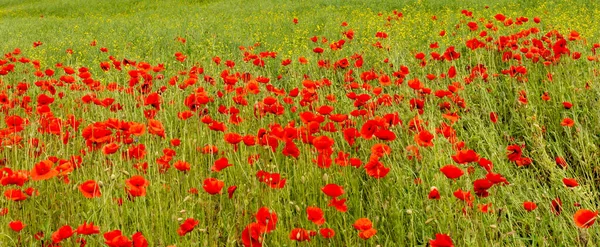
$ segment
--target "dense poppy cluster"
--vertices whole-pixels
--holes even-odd
[[[207,66],[190,65],[188,54],[177,50],[169,62],[154,64],[111,56],[90,68],[59,63],[52,67],[24,55],[18,47],[0,59],[0,108],[4,120],[0,130],[0,153],[7,156],[0,161],[0,178],[5,202],[0,211],[2,217],[21,209],[23,204],[59,199],[40,196],[39,188],[48,184],[59,187],[73,183],[80,194],[76,200],[99,200],[110,194],[116,206],[143,200],[170,200],[153,193],[161,185],[167,190],[182,189],[166,181],[171,176],[198,184],[212,198],[221,197],[225,188],[230,201],[238,187],[250,188],[257,180],[262,193],[286,193],[298,178],[269,163],[290,162],[323,170],[383,183],[399,174],[398,156],[416,164],[433,155],[446,157],[444,164],[426,164],[435,174],[446,177],[449,185],[433,179],[422,180],[416,171],[415,184],[431,183],[429,193],[421,196],[434,203],[453,196],[461,213],[466,216],[475,211],[486,214],[494,212],[494,205],[485,199],[512,182],[494,163],[512,164],[511,173],[537,165],[528,143],[512,136],[500,155],[472,141],[464,134],[469,127],[461,122],[478,105],[471,103],[470,86],[491,93],[491,81],[517,84],[532,83],[530,75],[537,65],[552,68],[584,56],[582,37],[574,30],[565,35],[556,30],[541,31],[540,18],[508,17],[503,14],[475,20],[471,11],[463,10],[461,20],[452,37],[461,42],[442,48],[438,42],[428,45],[429,52],[414,52],[405,65],[393,64],[388,57],[381,63],[368,60],[363,50],[354,50],[350,56],[340,52],[361,47],[354,39],[358,35],[375,35],[369,49],[390,50],[394,31],[378,31],[373,34],[360,34],[342,23],[343,32],[338,37],[308,36],[309,54],[294,59],[263,49],[260,44],[240,48],[241,60],[226,60],[214,55]],[[350,183],[327,183],[316,192],[325,204],[302,204],[305,214],[296,214],[289,230],[289,241],[304,242],[320,236],[325,242],[338,236],[334,227],[355,228],[359,241],[377,238],[378,233],[390,231],[384,225],[363,216],[366,212],[354,207],[362,188],[350,188]],[[74,229],[69,225],[51,225],[53,233],[45,235],[38,223],[11,219],[7,226],[18,236],[28,228],[44,246],[58,246],[75,235],[80,246],[86,246],[86,236],[102,233],[100,226],[86,222]],[[269,204],[259,209],[236,236],[244,246],[261,246],[282,220]],[[149,246],[149,242],[139,230],[130,235],[118,230],[103,229],[106,246]],[[570,110],[576,106],[564,100],[559,107],[565,117],[555,121],[556,126],[579,131],[582,124]],[[584,229],[593,226],[599,211],[582,208],[576,203],[573,215],[574,226]],[[284,76],[265,76],[270,68],[286,71],[313,65],[315,72],[290,79],[290,85],[281,82]],[[106,171],[121,170],[125,177],[112,174],[110,183],[81,170],[97,165],[98,160],[107,166]],[[175,232],[181,238],[195,234],[200,221],[186,216]],[[434,233],[426,237],[430,246],[455,246],[450,234]],[[510,122],[507,114],[485,111],[484,123],[492,126]],[[194,138],[178,131],[175,126],[194,126],[207,137],[198,144]],[[528,92],[515,85],[514,95],[521,108],[530,104]],[[564,205],[558,196],[551,196],[549,214],[561,215]],[[562,177],[563,189],[576,189],[583,183],[578,177]],[[352,225],[328,224],[330,219],[349,216],[360,214]],[[588,63],[600,61],[596,52],[600,44],[593,44],[587,56]],[[538,210],[538,202],[526,200],[519,209],[528,212]],[[114,117],[94,116],[93,120],[83,120],[85,111],[104,112]],[[567,170],[569,161],[557,154],[554,159],[558,169]],[[386,24],[401,20],[404,14],[396,10],[386,18]],[[14,148],[34,162],[21,162],[9,151]],[[207,166],[192,162],[195,153],[211,161]],[[545,102],[561,97],[546,90],[540,97]],[[115,73],[120,82],[105,82],[103,73]],[[14,76],[24,75],[35,81],[16,82]],[[549,72],[537,80],[553,81],[553,73]],[[199,190],[193,187],[182,191],[196,196]],[[459,62],[467,59],[476,63],[461,67]],[[57,145],[65,152],[49,153]],[[186,45],[186,38],[177,37],[176,42]],[[452,35],[444,29],[438,36]],[[293,25],[301,25],[301,20],[294,18]],[[101,53],[108,53],[109,49],[102,46]],[[484,64],[487,58],[497,64]],[[74,103],[82,108],[69,109]],[[36,40],[34,48],[44,44]]]

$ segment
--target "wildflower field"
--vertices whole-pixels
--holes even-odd
[[[600,241],[600,229],[595,223],[600,205],[600,58],[600,3],[596,1],[401,1],[317,0],[295,1],[255,0],[110,1],[58,0],[53,1],[7,0],[0,2],[0,134],[0,246],[366,246],[596,246]]]

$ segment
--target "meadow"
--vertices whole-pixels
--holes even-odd
[[[599,1],[390,1],[326,0],[286,1],[264,0],[66,1],[5,0],[0,2],[0,115],[0,246],[445,246],[597,246],[600,235],[596,221],[600,204],[600,27],[595,21],[600,15]]]

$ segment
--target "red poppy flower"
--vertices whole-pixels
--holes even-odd
[[[560,215],[562,211],[562,201],[557,197],[551,201],[551,211],[556,215]]]
[[[15,220],[17,221],[10,221],[8,225],[11,229],[12,230],[16,232],[20,232],[26,225],[21,222],[20,220]]]
[[[392,141],[396,139],[396,135],[394,132],[387,129],[381,129],[377,131],[373,134],[380,140],[387,141]]]
[[[290,240],[295,241],[301,242],[304,241],[310,241],[310,239],[311,235],[315,235],[311,232],[313,231],[306,230],[302,228],[293,228],[289,235]]]
[[[324,224],[325,223],[324,212],[318,207],[313,206],[309,206],[306,210],[308,216],[308,220],[312,221],[314,223],[319,226]]]
[[[282,149],[282,154],[286,156],[291,156],[295,158],[298,158],[300,155],[300,151],[295,143],[291,140],[287,140],[285,144],[283,151]]]
[[[358,136],[359,138],[361,134],[357,129],[353,128],[346,128],[348,129],[344,129],[343,132],[344,138],[350,146],[352,146],[354,145],[357,138]]]
[[[324,238],[328,238],[326,239],[333,238],[335,235],[335,231],[333,229],[329,228],[323,228],[319,230],[320,235]]]
[[[68,225],[66,225],[60,228],[52,234],[51,238],[53,242],[54,243],[58,243],[65,239],[66,239],[70,237],[75,233],[72,228]]]
[[[140,145],[132,146],[122,153],[122,156],[128,159],[142,159],[146,154],[146,148],[144,144],[142,143],[138,144]]]
[[[359,237],[365,240],[366,240],[376,235],[377,231],[377,230],[372,228],[367,230],[359,232]]]
[[[313,162],[317,163],[318,166],[322,168],[329,168],[331,165],[332,160],[331,159],[331,155],[321,154],[319,154],[316,159],[313,159]]]
[[[507,148],[507,155],[509,160],[514,162],[515,161],[519,160],[521,158],[522,152],[521,147],[518,145],[509,145]]]
[[[319,107],[316,110],[319,114],[324,115],[328,115],[334,110],[334,106],[324,105]],[[331,118],[332,117],[336,118],[333,116],[330,116],[330,120]],[[343,116],[347,116],[345,115],[340,115]]]
[[[229,199],[231,199],[237,188],[237,186],[234,185],[230,186],[227,190]]]
[[[490,209],[492,205],[492,203],[487,203],[489,204],[478,204],[477,207],[478,205],[478,210],[483,213],[491,213],[494,211]]]
[[[182,120],[186,120],[192,117],[193,116],[193,112],[191,111],[182,111],[184,112],[179,112],[178,114],[178,118]]]
[[[99,226],[95,226],[93,223],[89,223],[85,222],[82,225],[78,226],[77,230],[76,228],[76,233],[80,235],[91,235],[100,233],[100,229]]]
[[[569,127],[573,127],[575,123],[573,119],[566,117],[568,118],[564,118],[561,123],[561,126]]]
[[[435,187],[431,187],[430,191],[428,195],[428,198],[434,200],[438,200],[440,199],[440,195],[439,190]]]
[[[378,144],[374,144],[371,148],[371,155],[377,157],[384,157],[382,156],[387,155],[391,154],[392,150],[391,149],[387,144],[383,143],[376,143]]]
[[[29,172],[23,170],[19,171],[13,171],[8,168],[3,168],[5,169],[0,169],[0,182],[3,186],[12,185],[23,186],[25,182],[29,181],[28,180]]]
[[[371,221],[367,218],[358,218],[353,225],[353,227],[357,230],[361,231],[365,231],[369,229],[372,229],[373,225]]]
[[[430,246],[433,247],[454,247],[453,241],[452,240],[449,235],[445,234],[442,234],[438,233],[437,235],[436,233],[436,238],[429,241]]]
[[[180,171],[185,172],[189,171],[191,168],[191,164],[187,162],[183,161],[178,161],[173,164],[173,165],[176,169]]]
[[[456,198],[467,203],[470,207],[472,204],[474,199],[470,191],[463,191],[463,190],[459,188],[453,194]]]
[[[106,155],[112,154],[117,152],[120,147],[117,143],[112,142],[112,143],[107,144],[102,147],[102,152]]]
[[[58,175],[59,172],[55,169],[53,169],[54,162],[53,162],[49,160],[43,160],[35,165],[33,169],[31,170],[30,175],[32,180],[37,181],[42,180],[46,180],[52,178],[57,175]]]
[[[22,120],[24,119],[19,116],[13,115],[14,116],[9,116],[5,118],[5,122],[9,128],[10,129],[15,132],[19,132],[23,130],[24,130],[23,124],[25,124],[29,122],[26,120]]]
[[[78,187],[80,191],[84,196],[84,197],[89,198],[99,197],[101,196],[100,187],[96,181],[92,180],[88,180],[84,182]]]
[[[346,198],[340,199],[339,200],[335,197],[333,197],[328,205],[328,206],[333,207],[335,207],[337,211],[344,213],[348,211],[348,207],[346,204],[347,199]]]
[[[240,143],[243,139],[241,135],[236,133],[228,133],[224,135],[224,140],[229,143],[232,144],[236,145],[236,144]]]
[[[42,240],[44,237],[44,232],[42,231],[38,231],[40,232],[35,233],[33,237],[37,240]]]
[[[230,166],[234,166],[233,165],[229,163],[227,158],[225,157],[224,157],[215,161],[211,169],[211,171],[215,172],[219,172],[224,169]]]
[[[412,159],[420,160],[422,159],[422,155],[421,157],[419,149],[417,146],[412,145],[408,145],[405,149],[407,153],[407,156],[408,160],[414,160]]]
[[[256,145],[256,137],[252,135],[247,135],[243,137],[243,141],[246,146],[252,146]]]
[[[484,158],[480,158],[478,162],[479,166],[485,169],[487,172],[491,172],[493,168],[493,163],[489,160]]]
[[[577,187],[578,185],[578,183],[576,179],[574,178],[563,178],[562,180],[565,186],[569,187],[570,188]]]
[[[207,145],[200,149],[203,154],[218,154],[219,152],[219,150],[217,146],[211,145]]]
[[[278,219],[276,212],[266,207],[261,207],[257,212],[255,216],[256,220],[256,222],[264,228],[264,232],[262,229],[260,233],[265,233],[263,232],[269,233],[275,230]]]
[[[567,162],[563,157],[557,156],[555,159],[556,164],[560,166],[561,168],[565,168],[568,167],[568,163]]]
[[[38,96],[37,100],[37,104],[40,106],[44,105],[48,105],[54,102],[55,99],[51,97],[44,94],[42,94]]]
[[[133,247],[148,247],[149,245],[148,241],[147,240],[143,235],[141,232],[137,232],[132,235],[133,245]]]
[[[579,209],[574,215],[574,220],[577,227],[582,228],[588,228],[592,226],[595,222],[596,219],[598,215],[598,211],[593,211],[586,209]]]
[[[212,195],[219,194],[220,194],[222,189],[224,186],[224,182],[219,180],[215,178],[208,178],[204,180],[204,184],[203,187],[206,192]]]
[[[39,196],[39,191],[36,189],[32,187],[29,187],[24,190],[24,192],[29,196]]]
[[[171,139],[170,142],[171,145],[175,147],[177,147],[181,144],[181,140],[176,138],[175,139]]]
[[[321,151],[330,150],[334,143],[334,142],[333,138],[326,136],[318,136],[320,137],[315,137],[312,141],[313,146],[319,151]]]
[[[139,136],[143,135],[145,132],[145,125],[141,123],[131,122],[129,124],[129,128],[126,132],[129,134]]]
[[[259,171],[258,171],[256,175],[258,180],[266,184],[270,187],[274,189],[280,189],[284,187],[286,183],[286,179],[280,177],[282,176],[278,173],[271,173],[261,170]]]
[[[541,99],[545,101],[549,101],[551,99],[548,92],[544,92],[542,96],[541,95]]]
[[[27,195],[22,191],[19,189],[8,189],[4,192],[4,196],[9,200],[16,201],[22,201],[26,199],[27,199]]]
[[[486,174],[486,179],[490,180],[492,183],[497,184],[509,184],[506,178],[502,176],[502,175],[498,173],[494,173],[490,172],[491,173]]]
[[[300,64],[307,64],[308,62],[308,60],[304,57],[300,57],[298,60]]]
[[[126,190],[129,196],[134,197],[145,196],[146,194],[146,188],[149,184],[149,183],[144,177],[137,175],[135,175],[125,181],[126,186]]]
[[[414,139],[419,146],[427,147],[431,147],[434,145],[432,141],[434,139],[434,135],[429,132],[430,131],[425,130],[421,130],[417,135],[415,135]]]
[[[156,135],[163,138],[165,137],[165,130],[163,125],[162,122],[159,121],[154,119],[149,119],[148,122],[148,127],[149,133]]]
[[[525,201],[523,204],[524,209],[528,211],[532,211],[536,209],[537,207],[536,203],[534,202],[529,201]]]
[[[376,179],[383,178],[389,173],[390,169],[390,168],[385,167],[382,163],[377,160],[372,160],[365,165],[365,170],[368,175]]]
[[[115,230],[104,233],[103,236],[105,240],[105,244],[109,246],[110,247],[115,247],[132,246],[132,241],[128,238],[122,234],[123,233],[119,230]]]
[[[448,77],[450,78],[454,78],[456,75],[456,70],[455,66],[451,66],[448,71]]]
[[[343,151],[339,151],[337,156],[334,161],[336,161],[334,162],[340,166],[348,166],[349,164],[349,153],[344,153]]]
[[[487,197],[489,194],[487,190],[491,188],[494,184],[493,182],[486,178],[481,178],[483,179],[478,179],[473,182],[473,184],[474,190],[476,195],[480,197]]]
[[[498,120],[498,114],[494,112],[490,112],[489,116],[490,118],[490,120],[492,123],[496,123]]]
[[[322,188],[321,187],[322,192],[331,197],[336,198],[344,194],[344,192],[343,187],[336,184],[327,184],[327,185]]]
[[[188,218],[182,223],[177,231],[177,232],[179,236],[183,236],[190,232],[198,225],[199,221],[192,218]]]
[[[245,247],[261,247],[262,245],[262,235],[264,234],[263,229],[265,228],[258,223],[250,223],[250,224],[246,226],[242,232],[242,243],[243,243]]]
[[[464,174],[463,170],[453,165],[447,165],[439,169],[447,178],[451,179],[455,179],[459,178]]]
[[[380,127],[379,124],[380,124],[379,121],[373,120],[368,120],[368,121],[364,123],[362,127],[361,126],[360,135],[365,139],[371,139],[374,134],[378,131]]]
[[[158,93],[154,92],[152,93],[150,93],[144,100],[144,104],[145,106],[149,105],[153,107],[158,110],[160,110],[160,107],[162,99],[160,98],[162,98]]]
[[[472,162],[475,162],[479,160],[479,155],[473,150],[467,149],[469,150],[462,150],[458,151],[458,153],[452,156],[452,158],[456,163],[460,164],[464,164]]]
[[[525,157],[520,157],[520,158],[515,161],[517,162],[515,162],[518,167],[524,166],[528,166],[532,164],[532,162],[531,158]]]

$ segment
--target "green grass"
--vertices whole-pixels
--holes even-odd
[[[86,149],[82,128],[111,118],[147,124],[141,93],[88,89],[75,74],[82,91],[59,85],[51,107],[54,117],[65,120],[70,113],[83,121],[78,131],[67,128],[73,138],[64,146],[59,135],[43,134],[38,129],[45,118],[35,112],[38,94],[51,94],[35,85],[34,66],[16,62],[15,72],[0,77],[0,96],[5,92],[10,100],[24,100],[13,88],[20,82],[29,83],[32,111],[3,106],[2,117],[17,115],[30,120],[21,133],[21,145],[0,145],[0,156],[11,170],[30,170],[39,162],[52,156],[67,160],[74,155],[82,155],[83,166],[70,173],[68,185],[59,178],[27,182],[22,188],[37,188],[39,195],[17,203],[1,197],[0,208],[8,208],[8,214],[0,217],[0,246],[38,246],[33,234],[43,231],[45,244],[56,229],[67,224],[75,228],[86,220],[100,226],[101,233],[119,229],[128,237],[140,230],[153,246],[241,246],[241,231],[255,220],[254,215],[263,205],[275,211],[279,218],[275,232],[264,235],[264,246],[426,246],[436,233],[450,234],[456,246],[586,246],[600,241],[598,226],[579,230],[572,217],[579,208],[598,210],[600,167],[600,89],[598,61],[588,61],[593,43],[600,43],[600,28],[593,21],[600,13],[597,1],[496,1],[487,4],[480,1],[312,1],[55,1],[4,1],[0,3],[0,50],[6,54],[20,47],[22,56],[41,62],[41,71],[51,68],[57,71],[51,79],[58,79],[65,73],[54,65],[89,68],[93,79],[105,86],[113,82],[127,89],[131,67],[103,72],[100,65],[111,57],[164,65],[165,71],[153,74],[152,93],[164,86],[162,109],[155,115],[167,131],[164,139],[148,133],[135,138],[134,144],[145,143],[147,154],[142,160],[126,160],[119,154],[130,146],[124,144],[116,154],[108,155]],[[313,147],[296,140],[301,155],[296,159],[282,155],[283,140],[275,152],[261,146],[246,146],[240,142],[237,152],[223,140],[223,133],[210,130],[197,116],[182,122],[176,115],[188,109],[183,102],[197,87],[203,87],[215,100],[206,106],[212,119],[226,123],[228,132],[254,135],[273,124],[303,126],[299,113],[313,109],[301,105],[299,95],[281,116],[269,115],[256,119],[253,106],[267,96],[275,96],[281,103],[284,97],[268,92],[265,84],[260,84],[261,94],[247,94],[248,107],[233,103],[234,92],[218,98],[216,93],[227,91],[220,76],[228,59],[237,63],[231,71],[270,78],[270,84],[287,92],[296,87],[301,89],[305,74],[313,80],[328,78],[333,84],[316,89],[319,95],[313,106],[332,105],[335,113],[347,114],[356,109],[346,94],[352,91],[378,97],[370,90],[345,88],[344,76],[347,71],[318,68],[317,60],[335,61],[360,53],[365,60],[363,68],[352,68],[356,81],[362,86],[361,73],[370,70],[391,76],[403,64],[411,70],[403,84],[383,87],[382,94],[403,96],[403,101],[376,109],[375,116],[397,112],[404,124],[391,128],[398,138],[386,143],[393,151],[380,161],[391,170],[385,178],[376,179],[367,175],[364,168],[342,167],[319,168],[313,161],[317,155]],[[568,41],[571,52],[582,52],[581,60],[564,58],[549,67],[529,60],[502,62],[502,53],[492,49],[469,50],[464,43],[484,28],[480,18],[498,25],[498,32],[488,31],[494,39],[531,27],[539,28],[537,39],[554,28],[567,37],[571,29],[581,33],[582,41]],[[452,162],[453,144],[434,130],[447,121],[437,105],[448,100],[452,111],[461,116],[453,126],[458,140],[494,164],[493,171],[506,177],[511,185],[491,187],[489,197],[475,197],[474,207],[463,215],[462,208],[469,207],[451,194],[458,189],[473,191],[473,181],[487,175],[476,163],[469,164],[475,170],[466,175],[454,181],[446,178],[438,169]],[[425,99],[425,109],[419,118],[426,121],[425,128],[435,135],[434,147],[419,147],[422,160],[408,159],[407,146],[417,145],[408,122],[417,115],[408,102],[414,98]],[[306,206],[318,206],[325,211],[326,226],[335,230],[336,236],[329,240],[315,235],[310,242],[298,244],[288,238],[291,230],[298,227],[316,231],[320,228],[307,219]],[[372,146],[385,141],[359,139],[355,147],[350,147],[340,131],[315,133],[335,139],[333,157],[341,150],[368,163]],[[329,198],[320,191],[328,183],[343,185],[349,210],[343,214],[328,206]],[[197,65],[218,82],[213,87],[200,75],[196,84],[183,90],[168,84],[170,78],[179,76],[178,85],[189,77],[179,72],[188,70]],[[182,159],[193,165],[185,174],[173,168],[161,174],[156,161],[167,147],[177,151],[171,164]],[[128,201],[124,181],[140,173],[150,182],[147,195]],[[212,176],[238,188],[231,200],[226,193],[211,196],[202,189],[203,180]],[[276,59],[266,58],[264,69],[243,61],[244,53],[240,48],[256,45],[253,52],[276,51]],[[273,189],[255,179],[258,170],[280,173],[288,181],[283,189]],[[524,144],[523,155],[532,159],[532,166],[518,167],[507,159],[506,147],[513,144]],[[435,90],[446,90],[455,80],[465,88],[454,94],[465,100],[466,108],[458,107],[451,99],[434,97]],[[363,216],[370,219],[378,233],[369,240],[360,239],[352,224]],[[92,92],[100,99],[113,98],[124,110],[114,112],[97,105],[81,103],[81,98]],[[90,178],[101,183],[101,198],[85,199],[76,187]],[[462,58],[449,62],[432,61],[428,55],[432,50],[442,54],[448,46],[455,46]],[[493,18],[498,12],[512,18],[524,16],[530,20],[522,26],[505,27]],[[244,122],[238,125],[228,123],[229,117],[216,111],[220,105],[237,107]],[[489,80],[475,79],[468,85],[463,80],[478,63],[487,66]],[[527,67],[526,83],[501,73],[512,65]],[[345,37],[341,33],[352,28],[356,36],[339,51],[330,51],[329,44]],[[181,221],[191,217],[199,221],[195,229],[182,238],[176,234]],[[433,93],[421,96],[406,85],[412,78],[419,78]],[[217,173],[210,170],[216,158],[227,157],[233,166]],[[452,65],[457,68],[457,78],[428,80],[425,75],[446,73]],[[46,147],[38,158],[30,154],[36,150],[27,143],[37,137]],[[563,213],[557,216],[550,211],[551,200],[558,197],[563,201]],[[209,144],[217,146],[221,152],[216,156],[201,154],[197,149]],[[85,236],[89,246],[105,246],[102,235]],[[7,223],[18,219],[28,226],[19,233],[12,232]],[[563,186],[562,178],[576,178],[580,186],[570,189]],[[431,186],[439,188],[441,200],[427,199]],[[535,201],[539,207],[530,213],[523,209],[523,201]],[[427,53],[428,65],[422,68],[415,56],[419,52]],[[146,175],[133,168],[134,163],[149,162]],[[480,213],[476,205],[491,203],[492,213]],[[556,156],[564,157],[569,165],[565,170],[555,164]],[[471,33],[466,26],[471,20],[479,23],[479,31]],[[576,121],[574,127],[562,127],[561,122],[566,116]],[[396,9],[404,14],[399,20],[385,21]],[[61,246],[78,246],[75,236],[62,242]],[[260,153],[260,161],[251,166],[246,158]],[[519,91],[527,92],[528,104],[519,103]],[[312,36],[327,37],[328,43],[310,42]],[[168,140],[179,137],[182,146],[170,147]],[[367,119],[352,116],[358,130]],[[176,51],[188,56],[183,63],[174,59]],[[496,112],[500,120],[494,125],[489,119],[490,112]],[[388,39],[377,39],[374,34],[383,31],[390,35]],[[460,15],[463,9],[473,11],[473,19]],[[316,45],[325,49],[323,55],[311,52]],[[562,101],[573,102],[573,109],[565,110]],[[325,95],[336,95],[337,102],[327,102]],[[216,55],[223,59],[220,66],[211,61]],[[282,67],[281,60],[292,59],[292,65]],[[372,44],[378,41],[389,50],[375,48]],[[297,60],[303,56],[310,62],[303,66]],[[550,101],[541,100],[542,93],[549,92]],[[542,19],[540,24],[531,23],[536,15]],[[200,190],[197,195],[188,192],[191,187]],[[2,186],[2,192],[19,186]],[[437,41],[440,49],[428,48]],[[377,79],[366,84],[378,87]],[[177,37],[186,38],[186,43],[177,42]],[[34,49],[36,40],[44,43]],[[123,198],[122,207],[114,201]],[[439,37],[441,29],[448,35]]]

